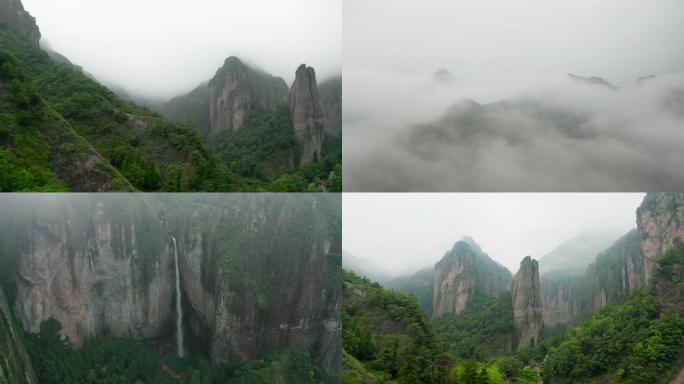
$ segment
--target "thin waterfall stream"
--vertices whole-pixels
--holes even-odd
[[[179,265],[177,246],[176,239],[173,235],[172,237],[174,245],[175,275],[176,289],[176,323],[177,331],[176,335],[177,343],[177,353],[178,357],[183,357],[183,338],[182,317],[181,294],[180,282]]]

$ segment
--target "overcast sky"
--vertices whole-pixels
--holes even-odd
[[[189,90],[203,81],[212,77],[227,56],[235,55],[291,82],[298,64],[304,63],[313,66],[320,78],[341,72],[342,35],[341,26],[341,0],[184,0],[23,0],[24,7],[36,18],[43,37],[55,51],[59,52],[104,82],[119,84],[125,88],[148,96],[169,97]]]
[[[564,242],[583,232],[593,230],[627,232],[636,226],[636,210],[643,198],[643,194],[418,194],[368,194],[344,193],[343,198],[343,248],[348,252],[384,268],[391,275],[408,274],[424,267],[431,267],[463,236],[471,236],[495,260],[503,264],[514,274],[522,258],[529,255],[537,259]]]
[[[684,2],[677,0],[583,0],[563,1],[529,0],[520,1],[490,0],[471,1],[467,0],[344,0],[344,69],[362,69],[406,73],[432,71],[444,66],[459,77],[475,76],[487,72],[496,74],[517,72],[537,74],[547,72],[590,74],[606,77],[617,82],[628,81],[647,73],[660,73],[678,70],[684,66],[684,52],[681,48],[681,38],[684,34]]]
[[[681,47],[684,34],[684,0],[579,0],[575,1],[439,0],[344,0],[344,189],[350,191],[625,191],[684,189],[684,177],[680,170],[684,155],[676,144],[684,141],[684,51]],[[568,72],[586,77],[599,76],[619,87],[617,91],[570,81]],[[437,81],[432,75],[441,67],[451,72],[450,81]],[[657,78],[637,85],[635,79],[650,73]],[[462,107],[465,99],[479,103],[473,108]],[[489,105],[504,100],[512,102],[505,106]]]

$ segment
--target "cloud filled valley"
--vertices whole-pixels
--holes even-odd
[[[425,75],[392,79],[389,75],[378,76],[361,71],[345,75],[352,84],[346,88],[345,119],[345,188],[350,190],[469,191],[616,191],[638,191],[647,186],[654,190],[672,190],[684,185],[684,176],[678,171],[684,159],[680,144],[684,141],[684,77],[680,75],[662,75],[623,85],[617,84],[617,89],[560,74],[529,77],[504,77],[473,81],[457,79],[446,83]],[[362,81],[375,91],[355,92],[354,80]]]

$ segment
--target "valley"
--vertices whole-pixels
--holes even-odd
[[[0,6],[0,191],[66,191],[89,192],[125,191],[203,192],[254,191],[294,192],[299,191],[341,191],[341,76],[318,82],[313,68],[303,65],[296,69],[295,81],[289,86],[283,79],[246,64],[237,57],[228,57],[211,80],[186,95],[146,107],[127,99],[127,92],[117,89],[121,97],[101,84],[85,70],[62,55],[40,45],[41,34],[35,19],[25,10],[19,0],[1,0]]]
[[[684,262],[684,196],[680,193],[648,193],[636,211],[636,227],[609,245],[606,233],[584,234],[568,241],[537,261],[528,256],[523,258],[515,275],[489,255],[471,237],[463,237],[432,268],[378,283],[364,278],[363,263],[355,261],[355,271],[345,271],[343,293],[343,333],[344,383],[667,383],[677,375],[684,362],[684,278],[682,274]]]

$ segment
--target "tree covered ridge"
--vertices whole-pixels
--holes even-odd
[[[341,191],[341,140],[329,143],[318,162],[299,167],[271,167],[275,160],[287,161],[278,152],[286,142],[281,133],[287,126],[282,113],[265,114],[257,112],[249,118],[248,127],[237,135],[209,145],[193,125],[170,120],[148,109],[122,99],[73,64],[53,61],[47,53],[23,40],[7,27],[0,25],[0,51],[2,55],[3,76],[0,80],[0,170],[0,191],[104,191],[129,190],[177,192],[196,191]],[[290,144],[289,151],[297,147]]]

